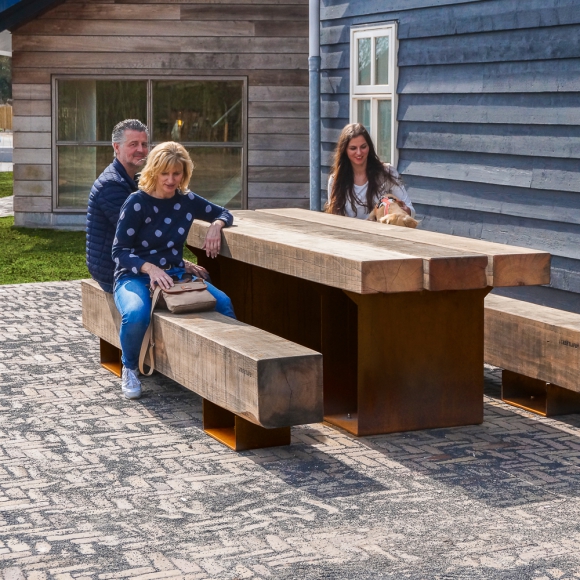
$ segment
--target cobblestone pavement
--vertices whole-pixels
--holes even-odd
[[[0,286],[0,579],[5,580],[76,580],[129,578],[256,579],[561,579],[580,578],[580,416],[572,415],[556,420],[542,419],[498,402],[498,369],[486,369],[485,422],[481,425],[355,439],[323,424],[294,428],[292,446],[236,454],[210,439],[202,431],[200,398],[158,375],[144,381],[145,396],[139,402],[122,399],[118,381],[98,365],[97,340],[81,328],[80,287],[78,282]]]

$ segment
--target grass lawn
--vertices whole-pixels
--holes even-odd
[[[0,198],[7,197],[13,195],[13,172],[0,172]]]
[[[0,284],[14,284],[32,282],[59,281],[80,279],[90,277],[85,264],[85,232],[62,231],[42,229],[14,228],[14,217],[0,218]],[[185,247],[184,257],[195,262],[195,258]]]

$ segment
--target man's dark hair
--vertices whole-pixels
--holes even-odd
[[[112,143],[122,143],[124,138],[124,134],[126,130],[133,130],[141,132],[145,132],[148,136],[148,129],[146,125],[140,121],[136,119],[127,119],[120,122],[113,128],[112,135]]]

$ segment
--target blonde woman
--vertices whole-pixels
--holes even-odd
[[[221,229],[232,225],[233,217],[229,211],[206,200],[188,190],[194,164],[183,146],[174,142],[166,142],[156,146],[149,155],[139,181],[139,190],[128,197],[121,210],[112,251],[115,267],[114,301],[122,317],[120,332],[123,368],[122,375],[122,391],[126,398],[132,399],[141,397],[141,386],[138,376],[138,361],[141,344],[150,321],[151,298],[149,286],[167,288],[174,285],[173,277],[181,278],[185,272],[185,263],[183,259],[183,246],[194,218],[212,223],[208,230],[203,248],[209,257],[215,258],[220,251]],[[235,319],[231,301],[224,293],[208,283],[208,289],[217,299],[216,311]]]

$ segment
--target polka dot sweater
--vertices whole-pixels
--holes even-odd
[[[139,190],[128,197],[121,210],[112,250],[112,256],[115,263],[115,280],[126,274],[138,274],[144,263],[148,262],[165,269],[175,266],[183,268],[183,246],[194,219],[200,219],[210,223],[218,219],[223,220],[228,228],[233,224],[233,216],[227,209],[214,204],[191,192],[185,194],[177,193],[171,198],[159,199]]]

